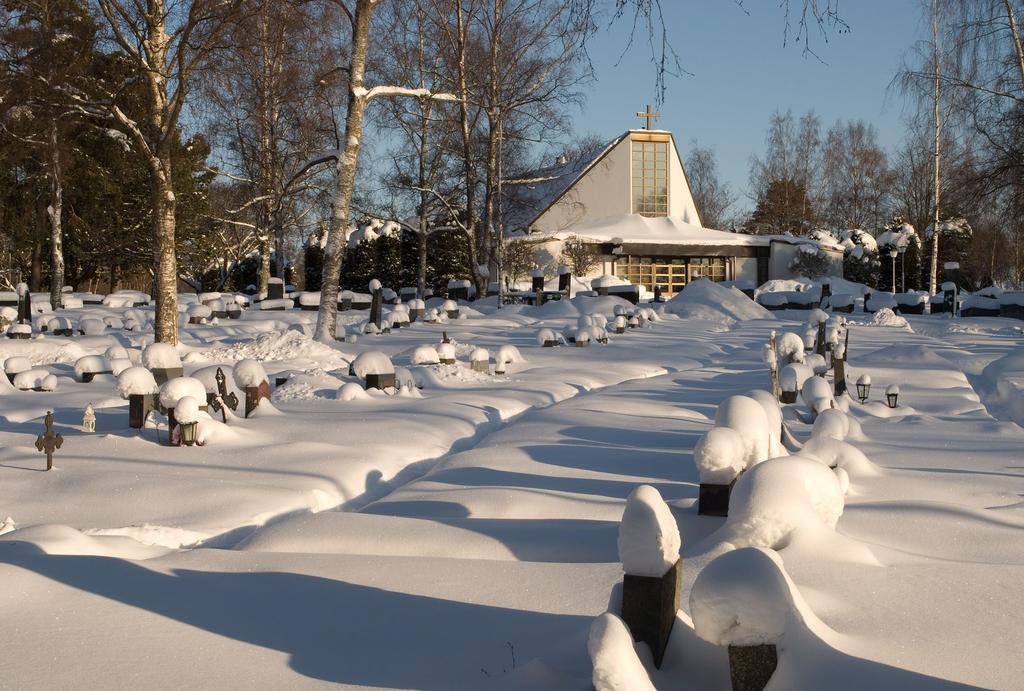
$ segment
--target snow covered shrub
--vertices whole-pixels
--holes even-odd
[[[812,279],[820,277],[827,273],[831,264],[828,254],[818,244],[802,243],[797,246],[796,256],[789,262],[789,270],[796,274]]]
[[[677,524],[669,508],[655,488],[648,485],[640,485],[629,494],[619,528],[618,541],[618,552],[625,574],[661,578],[679,559],[681,540]]]
[[[843,277],[847,280],[871,286],[877,286],[880,266],[878,244],[873,236],[865,230],[859,229],[844,230],[841,236],[841,243],[844,248]]]
[[[92,336],[101,335],[105,333],[107,326],[103,319],[92,317],[82,317],[78,323],[78,329],[82,335]]]

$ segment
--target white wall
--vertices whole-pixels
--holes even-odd
[[[691,193],[682,163],[677,153],[674,141],[670,141],[669,152],[669,184],[670,188],[669,201],[669,216],[680,217],[686,222],[703,228]]]
[[[755,286],[758,284],[757,277],[757,258],[753,257],[736,257],[734,260],[734,267],[735,273],[734,280],[741,281],[751,281]]]

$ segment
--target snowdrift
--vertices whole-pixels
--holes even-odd
[[[769,311],[757,304],[736,288],[722,286],[707,279],[701,279],[690,283],[683,290],[665,304],[665,311],[683,318],[709,319],[719,321],[723,319],[741,321],[756,319],[766,319],[771,317]]]

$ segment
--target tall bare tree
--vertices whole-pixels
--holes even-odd
[[[155,337],[158,342],[177,344],[177,311],[176,200],[173,187],[172,151],[178,134],[178,124],[195,75],[212,50],[218,46],[229,24],[236,16],[241,0],[148,0],[144,3],[133,0],[92,0],[105,20],[113,43],[131,59],[134,70],[131,80],[141,80],[146,86],[146,120],[141,122],[129,116],[116,98],[129,84],[114,85],[105,104],[105,111],[130,138],[134,146],[145,156],[151,175],[152,226],[156,312]]]
[[[723,228],[725,224],[725,214],[734,201],[727,184],[723,183],[718,176],[715,154],[711,148],[699,146],[697,142],[693,141],[686,159],[686,175],[701,220],[706,228]]]

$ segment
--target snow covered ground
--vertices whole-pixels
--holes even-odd
[[[668,503],[682,533],[683,604],[662,670],[647,669],[656,688],[729,688],[726,652],[695,637],[689,614],[690,589],[703,567],[728,549],[723,518],[698,516],[694,445],[712,426],[718,405],[730,396],[770,386],[760,351],[771,331],[802,330],[803,311],[765,312],[747,300],[702,294],[693,309],[671,309],[661,320],[585,348],[537,346],[538,330],[575,328],[581,313],[611,316],[620,299],[580,297],[538,309],[478,304],[447,324],[422,325],[327,347],[308,339],[314,312],[246,312],[242,320],[183,327],[185,373],[253,357],[288,379],[254,417],[212,426],[204,447],[168,448],[165,424],[133,431],[111,374],[75,382],[74,362],[120,344],[136,362],[148,335],[109,329],[105,335],[2,340],[0,358],[21,355],[59,377],[55,392],[18,391],[0,376],[0,603],[4,635],[1,688],[287,688],[337,684],[369,688],[486,689],[589,689],[592,683],[586,636],[595,617],[617,607],[622,572],[616,543],[625,500],[639,484],[652,485]],[[1023,670],[1020,584],[1024,578],[1024,386],[1021,322],[997,318],[908,317],[908,327],[870,325],[870,316],[853,314],[848,381],[868,373],[874,382],[870,404],[848,406],[863,433],[853,442],[880,470],[855,475],[833,538],[816,542],[794,539],[778,552],[816,627],[785,643],[772,689],[1019,687]],[[371,349],[383,351],[424,385],[416,394],[337,400],[352,358]],[[467,363],[472,349],[514,344],[526,359],[501,376],[473,372]],[[459,365],[410,365],[416,346],[439,343],[443,330],[455,341]],[[50,473],[34,444],[48,409],[65,441]],[[811,434],[805,406],[786,406],[787,425],[799,440]],[[97,413],[96,434],[81,431],[82,411],[91,402]],[[884,406],[884,388],[897,382],[901,389],[899,409]],[[121,316],[123,309],[90,308],[60,314]],[[341,315],[353,327],[367,314]]]

